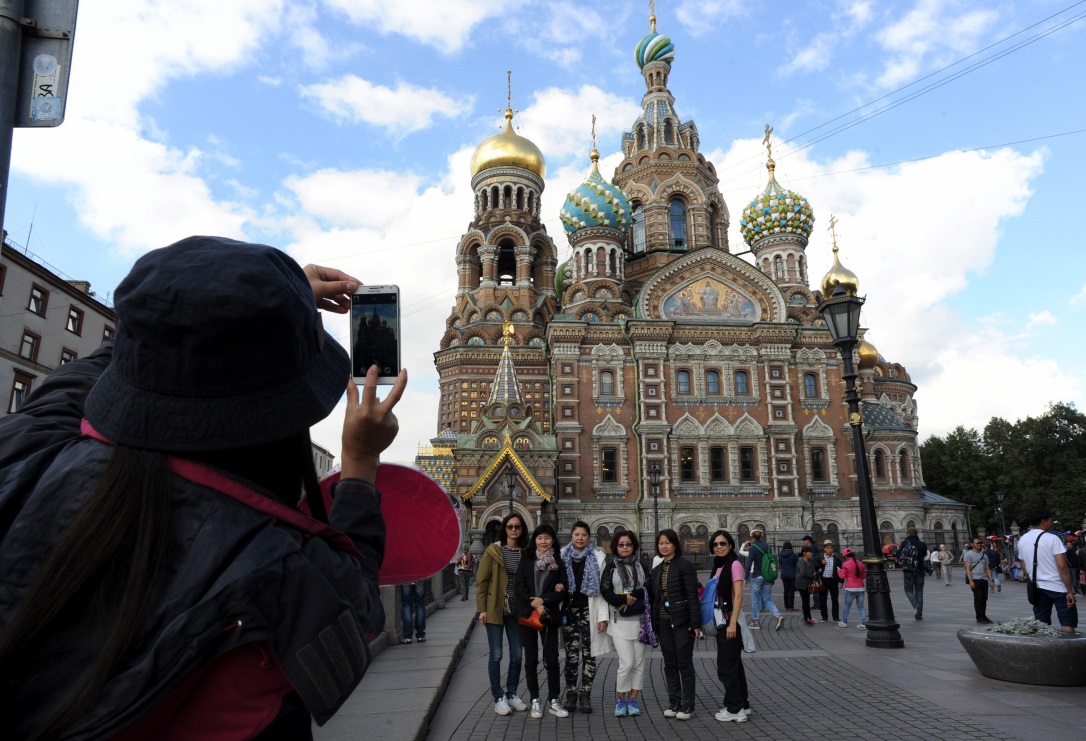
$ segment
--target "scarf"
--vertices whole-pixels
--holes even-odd
[[[731,583],[730,571],[732,562],[736,561],[739,557],[730,549],[728,555],[723,557],[718,556],[714,556],[710,577],[717,574],[718,570],[723,567],[723,571],[720,576],[724,577],[726,582]],[[718,584],[718,592],[720,588]]]
[[[579,551],[570,543],[561,549],[561,557],[565,564],[571,592],[575,590],[576,583],[572,565],[572,560],[585,560],[585,564],[581,587],[577,591],[587,596],[600,595],[600,572],[593,545],[590,541],[583,551]]]
[[[624,590],[630,592],[643,586],[645,579],[644,571],[639,560],[632,552],[630,556],[623,558],[616,557],[614,561],[618,573]]]
[[[556,570],[557,564],[554,555],[553,547],[543,552],[536,550],[536,564],[535,568],[537,571]]]

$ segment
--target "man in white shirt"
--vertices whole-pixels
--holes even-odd
[[[1053,513],[1046,508],[1037,508],[1029,515],[1032,529],[1019,539],[1018,555],[1023,570],[1029,580],[1035,581],[1037,599],[1033,608],[1035,619],[1051,625],[1051,611],[1055,607],[1062,630],[1072,632],[1077,628],[1078,620],[1076,599],[1065,554],[1065,548],[1060,537],[1050,532],[1053,525]],[[1033,565],[1036,552],[1036,574]]]

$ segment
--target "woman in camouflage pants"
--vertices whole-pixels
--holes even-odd
[[[605,557],[602,551],[592,546],[589,525],[578,520],[571,529],[571,542],[562,549],[561,555],[569,583],[569,611],[571,619],[562,632],[566,657],[565,672],[566,690],[563,705],[569,711],[577,709],[585,713],[592,712],[590,694],[596,667],[595,656],[611,650],[611,642],[607,633],[608,607],[600,593],[600,577],[604,568]]]

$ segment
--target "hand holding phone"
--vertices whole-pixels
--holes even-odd
[[[399,287],[394,285],[378,285],[374,286],[359,286],[351,296],[351,339],[352,375],[356,384],[361,386],[371,366],[377,365],[378,370],[377,384],[382,385],[392,385],[401,371],[401,341]]]

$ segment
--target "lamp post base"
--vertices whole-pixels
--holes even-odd
[[[866,639],[866,646],[873,648],[904,648],[904,643],[899,630],[900,626],[894,616],[884,558],[865,558],[867,602],[868,617]]]

